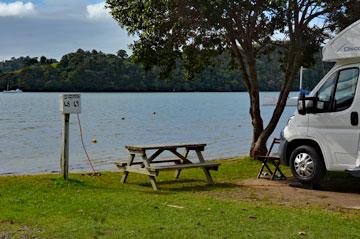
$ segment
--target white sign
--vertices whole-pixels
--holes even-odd
[[[60,112],[64,114],[77,114],[81,113],[81,99],[80,94],[64,94],[60,95]]]

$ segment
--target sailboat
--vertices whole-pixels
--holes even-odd
[[[23,91],[17,88],[16,90],[9,90],[9,84],[7,84],[7,89],[2,92],[5,93],[22,93]]]
[[[265,96],[262,101],[262,105],[265,106],[276,106],[278,99],[278,97],[276,96]],[[303,74],[304,68],[305,67],[301,66],[300,73],[300,79],[299,88],[299,92],[304,92],[305,94],[309,94],[308,93],[307,91],[303,89]],[[290,97],[287,99],[286,106],[297,106],[298,102],[298,96],[293,96],[295,97]]]

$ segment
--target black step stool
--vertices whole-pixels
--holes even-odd
[[[270,176],[270,180],[278,179],[281,180],[286,180],[286,176],[283,173],[280,168],[280,157],[276,155],[271,155],[271,152],[275,144],[279,144],[280,143],[280,139],[276,138],[274,138],[270,147],[270,148],[265,156],[256,156],[255,158],[260,161],[262,162],[262,166],[258,174],[257,178],[261,178],[263,173],[267,171],[267,172]],[[269,163],[271,163],[274,167],[274,171],[271,169]]]

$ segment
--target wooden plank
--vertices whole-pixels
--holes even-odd
[[[63,177],[66,181],[68,179],[69,165],[69,126],[70,114],[64,114],[62,115],[63,121],[62,138],[61,157],[61,172],[63,176]]]
[[[208,169],[209,168],[203,168],[203,171],[206,177],[208,184],[212,184],[214,183],[212,179],[211,175]],[[196,153],[200,162],[203,163],[205,163],[205,161],[201,152],[202,151],[196,150]]]
[[[172,163],[181,162],[181,160],[179,159],[163,159],[165,160],[160,160],[152,161],[151,164],[155,164],[166,163]]]
[[[143,152],[142,157],[144,165],[147,169],[150,168],[150,163],[145,152],[144,154]]]
[[[138,154],[143,155],[141,154],[145,153],[145,150],[141,149],[137,149],[133,148],[135,149],[128,149],[129,153],[132,154]]]
[[[158,171],[156,170],[148,170],[145,168],[136,167],[132,166],[126,166],[124,167],[119,169],[120,172],[129,173],[134,173],[146,175],[151,176],[156,176],[158,175]]]
[[[180,175],[181,171],[181,169],[177,169],[175,172],[175,179],[178,179]],[[187,147],[185,150],[184,158],[186,159],[188,158],[189,152],[190,151]],[[175,162],[175,164],[185,163],[184,162],[184,160],[181,160],[179,163]]]
[[[217,170],[220,164],[219,163],[205,162],[206,163],[201,163],[183,164],[172,165],[156,166],[152,166],[151,165],[150,170],[156,171],[169,170],[183,169],[192,168],[207,168],[215,170]]]
[[[205,149],[203,148],[207,145],[205,144],[160,144],[158,145],[131,145],[125,146],[126,149],[130,151],[135,151],[137,152],[147,150],[152,150],[161,149],[165,150],[181,148],[187,148],[195,150],[196,149]]]
[[[159,190],[158,189],[155,178],[154,176],[149,176],[149,179],[152,186],[155,191]]]
[[[124,173],[121,180],[122,183],[126,183],[127,178],[129,173],[128,171],[124,171]],[[129,157],[127,164],[127,165],[131,166],[129,165],[132,165],[133,159],[134,161],[135,156],[134,154],[130,154]]]
[[[179,159],[167,159],[163,160],[160,160],[152,161],[151,164],[169,163],[179,163],[182,161]],[[120,163],[115,163],[115,165],[119,168],[125,167],[127,164],[127,162],[118,162]],[[136,161],[138,162],[133,162],[132,165],[140,165],[144,163],[141,161]]]
[[[145,168],[146,171],[150,173],[151,171],[155,172],[159,172],[156,170],[150,170],[150,163],[148,158],[147,157],[146,153],[144,151],[144,155],[143,153],[142,157]],[[155,191],[159,189],[158,188],[156,184],[155,176],[151,175],[149,175],[149,179],[152,186]]]
[[[201,163],[205,163],[206,162],[201,152],[202,151],[198,151],[197,149],[196,153],[198,158]]]
[[[171,152],[176,156],[182,160],[184,161],[182,162],[185,162],[189,164],[193,163],[186,158],[188,157],[185,157],[176,151],[176,149],[171,149],[170,152]]]
[[[149,162],[153,161],[153,160],[161,154],[164,150],[162,149],[158,149],[155,153],[151,155],[148,159]]]
[[[115,164],[118,168],[122,168],[126,166],[127,164],[127,162],[118,162],[120,163],[115,163]],[[142,164],[142,162],[133,162],[132,165],[137,165]]]
[[[203,168],[203,171],[206,177],[208,184],[214,184],[214,183],[208,168]]]

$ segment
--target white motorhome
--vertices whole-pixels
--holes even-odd
[[[313,183],[318,183],[324,175],[326,171],[346,171],[355,176],[360,176],[360,127],[359,123],[360,103],[360,85],[359,81],[360,63],[360,21],[357,21],[337,35],[336,37],[329,41],[323,49],[323,61],[336,62],[336,64],[310,93],[308,96],[300,95],[298,102],[298,111],[289,120],[281,135],[281,143],[279,148],[279,152],[282,163],[290,166],[292,173],[296,179],[302,182]]]

